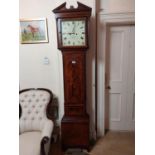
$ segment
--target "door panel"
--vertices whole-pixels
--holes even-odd
[[[134,62],[133,64],[134,58],[134,26],[110,26],[108,32],[108,37],[106,59],[106,76],[106,100],[105,98],[106,104],[105,108],[106,112],[105,117],[106,118],[105,122],[106,128],[113,130],[134,130],[134,102],[133,98],[134,88]]]
[[[111,81],[122,81],[122,67],[123,49],[124,33],[122,30],[120,31],[113,29],[111,31],[111,37],[110,35],[111,41],[110,49],[111,51],[109,54],[109,59],[110,57],[109,61],[110,75],[109,73],[110,77],[109,76],[110,80]],[[116,50],[117,52],[117,53],[115,52]]]
[[[121,109],[122,99],[121,95],[117,93],[118,94],[114,93],[116,94],[112,93],[114,94],[110,94],[110,100],[109,100],[111,104],[110,105],[110,121],[120,121],[121,119],[121,114],[120,116],[121,112]]]

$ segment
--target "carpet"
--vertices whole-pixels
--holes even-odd
[[[99,139],[98,140],[94,146],[89,153],[85,150],[77,149],[68,149],[64,154],[61,149],[61,144],[59,140],[57,143],[52,143],[51,149],[49,155],[86,155],[135,155],[135,136],[133,132],[112,132],[110,131],[103,137]]]
[[[105,137],[99,139],[99,140],[89,154],[92,155],[135,155],[135,137],[134,132],[108,132],[105,136]]]

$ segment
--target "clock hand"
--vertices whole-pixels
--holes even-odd
[[[72,33],[74,32],[74,28],[73,26]]]
[[[65,34],[76,34],[74,33],[62,33]]]
[[[72,35],[70,34],[76,34],[74,33],[68,33],[68,34]]]
[[[75,33],[75,24],[74,22],[73,33]]]

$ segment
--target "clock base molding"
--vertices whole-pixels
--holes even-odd
[[[63,150],[66,150],[68,148],[78,148],[85,149],[89,150],[89,116],[87,115],[83,116],[65,116],[62,118],[61,127],[61,136],[62,146]]]

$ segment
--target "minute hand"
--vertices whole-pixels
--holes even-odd
[[[75,32],[75,25],[74,23],[73,32],[74,34]]]
[[[65,34],[76,34],[74,33],[62,33]]]

